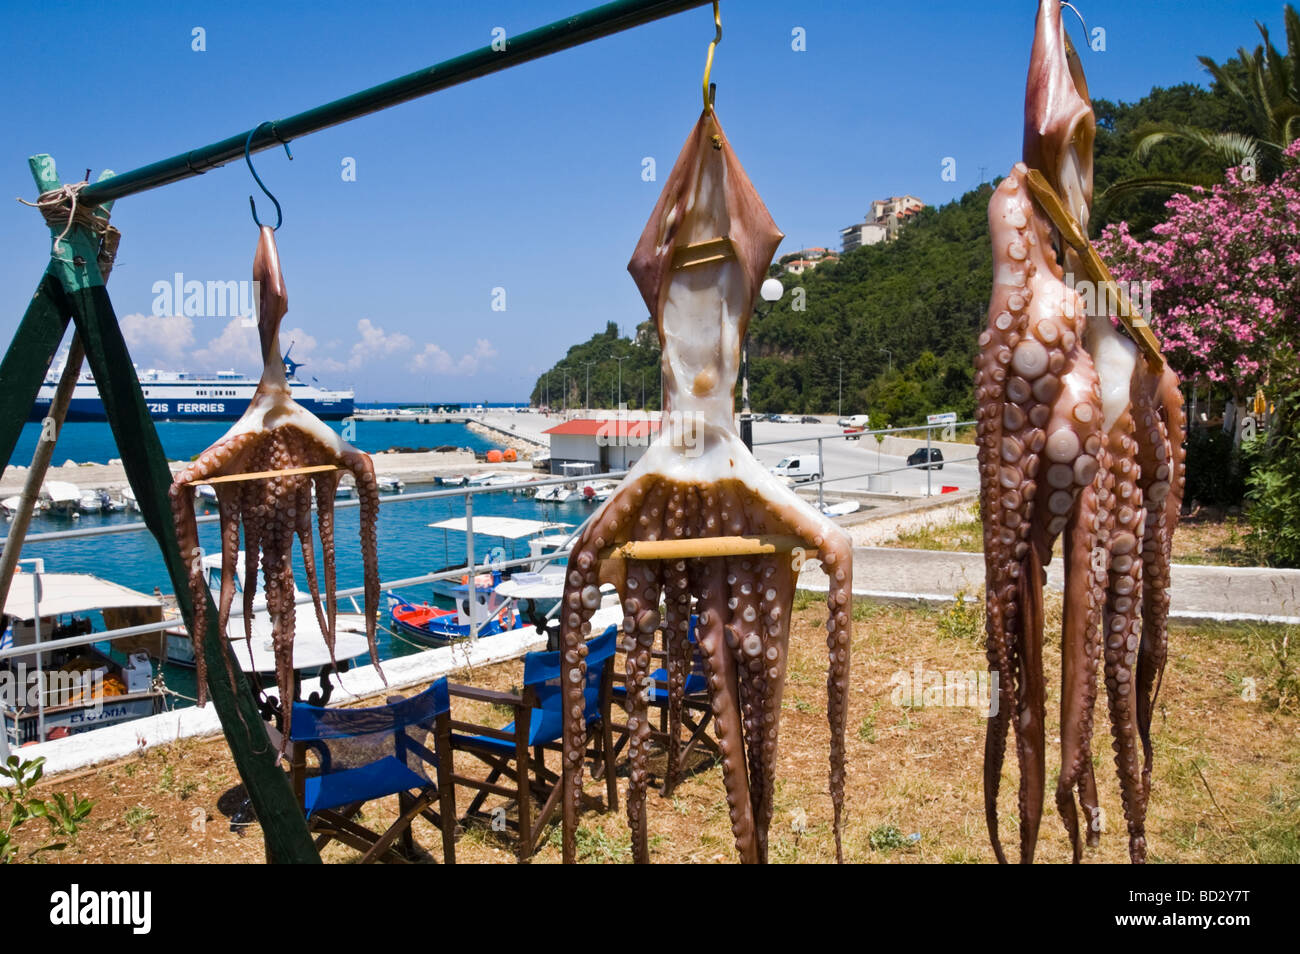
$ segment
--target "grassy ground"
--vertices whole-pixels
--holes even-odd
[[[1176,563],[1236,566],[1264,566],[1263,556],[1251,535],[1249,526],[1234,517],[1215,516],[1193,516],[1181,520],[1174,534],[1173,559]],[[901,548],[983,553],[983,530],[975,503],[966,519],[941,526],[928,526],[903,532],[897,538],[881,545]]]
[[[1158,862],[1300,862],[1300,674],[1290,646],[1300,634],[1237,628],[1175,628],[1155,725],[1156,767],[1147,829],[1151,860]],[[980,782],[985,719],[976,707],[931,705],[899,695],[917,665],[927,672],[979,673],[984,670],[982,610],[974,606],[920,611],[860,603],[855,608],[844,856],[852,862],[990,862]],[[242,790],[223,740],[174,743],[88,773],[50,780],[45,791],[78,791],[94,800],[94,811],[73,845],[49,859],[73,862],[262,862],[263,850],[257,823],[239,824]],[[770,834],[771,861],[824,862],[834,860],[826,779],[828,744],[825,709],[824,605],[801,593],[793,625],[790,668],[781,727],[776,810]],[[718,862],[734,860],[720,768],[708,762],[667,800],[652,792],[647,806],[654,859],[675,862]],[[1049,779],[1038,857],[1043,862],[1064,862],[1070,849],[1053,807],[1057,729],[1059,637],[1048,636],[1047,659]],[[1102,701],[1093,750],[1107,823],[1101,846],[1087,860],[1120,863],[1128,856]],[[583,814],[578,848],[584,862],[629,861],[630,837],[621,811]],[[460,836],[457,851],[461,862],[511,862],[512,848],[493,833],[473,826]],[[463,681],[506,690],[517,684],[522,665],[512,662],[463,675]],[[1015,759],[1004,772],[1000,823],[1010,848],[1015,848]],[[506,712],[456,702],[455,716],[505,724]],[[393,799],[365,807],[366,822],[385,824],[396,811]],[[438,834],[422,820],[415,825],[419,843],[439,856]],[[544,864],[560,860],[554,829],[536,859]],[[348,848],[330,846],[325,860],[345,863],[357,855]],[[1048,632],[1059,631],[1059,597],[1055,611],[1049,607]],[[470,759],[460,756],[457,771],[474,772]],[[462,810],[469,796],[457,793]]]

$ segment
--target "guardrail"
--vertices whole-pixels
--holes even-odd
[[[818,480],[802,482],[806,484],[816,483],[818,487],[818,508],[824,507],[824,487],[826,483],[880,476],[923,468],[927,471],[926,497],[932,496],[932,474],[930,461],[934,431],[975,425],[975,421],[957,421],[952,423],[922,425],[854,431],[850,434],[842,431],[836,434],[806,436],[753,442],[753,446],[770,446],[816,442],[818,458]],[[879,436],[878,441],[885,435],[922,431],[926,431],[926,462],[918,464],[831,478],[826,478],[824,462],[824,441],[859,439],[865,436]],[[960,463],[977,460],[977,455],[953,459],[941,463]]]
[[[817,480],[804,482],[818,484],[818,507],[824,506],[825,484],[926,468],[928,496],[932,495],[931,472],[928,463],[934,430],[973,425],[969,421],[938,425],[924,425],[866,430],[849,434],[842,433],[796,437],[755,442],[755,447],[816,442],[819,464]],[[464,567],[381,582],[381,589],[408,587],[468,576],[471,605],[477,604],[475,576],[480,572],[528,565],[545,566],[567,555],[569,547],[591,517],[582,521],[562,546],[552,553],[479,564],[475,548],[473,525],[473,497],[482,495],[517,492],[584,480],[617,479],[626,475],[626,470],[598,474],[535,479],[506,484],[460,487],[380,496],[386,506],[426,500],[464,497],[466,513],[466,563]],[[824,467],[824,442],[830,441],[926,431],[927,463],[826,478]],[[39,641],[39,618],[35,625],[37,643],[0,650],[0,660],[37,653],[38,668],[45,652],[176,629],[181,623],[177,618],[159,622],[48,641]],[[24,543],[46,542],[148,530],[143,522],[28,534]],[[356,609],[355,598],[364,594],[364,586],[338,590],[337,599],[349,599]],[[359,499],[335,501],[335,510],[360,507]],[[219,514],[197,517],[199,524],[219,522]],[[5,747],[6,728],[0,724],[0,751]],[[976,460],[975,455],[943,462],[956,463]],[[475,636],[478,626],[471,616],[471,637]],[[230,617],[242,617],[242,609],[233,609]],[[297,604],[310,603],[312,598],[305,594]],[[549,619],[559,609],[559,603],[547,615]]]
[[[381,590],[412,586],[468,576],[471,606],[477,603],[475,576],[480,572],[524,566],[545,566],[568,554],[569,548],[591,517],[584,519],[561,546],[551,553],[479,564],[476,556],[473,526],[473,498],[477,495],[518,492],[522,490],[576,482],[571,476],[474,487],[470,486],[381,496],[380,501],[389,505],[441,498],[464,497],[466,508],[466,565],[458,568],[381,582]],[[40,639],[40,610],[38,599],[34,605],[36,616],[34,623],[35,643],[0,650],[0,662],[14,657],[36,655],[38,677],[43,668],[44,653],[56,650],[113,641],[130,637],[174,630],[184,624],[176,617],[157,622],[46,641]],[[26,535],[24,542],[44,542],[148,530],[143,522]],[[364,594],[364,585],[336,591],[337,600],[349,599],[358,611],[355,598]],[[0,759],[8,756],[8,729],[0,713]],[[45,693],[38,694],[38,725],[44,725]],[[626,471],[616,471],[581,479],[616,479],[626,475]],[[335,503],[335,510],[360,506],[360,500],[340,500]],[[470,638],[476,637],[478,625],[471,613]],[[197,518],[199,523],[211,523],[220,519],[218,515]],[[312,603],[312,596],[305,594],[295,605]],[[232,608],[231,618],[242,618],[242,608]],[[559,608],[558,602],[547,615],[548,620]],[[39,578],[43,566],[32,576]]]

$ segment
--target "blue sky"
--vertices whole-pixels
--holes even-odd
[[[295,353],[324,384],[355,386],[359,400],[522,400],[539,373],[611,319],[627,330],[646,315],[625,266],[675,156],[700,111],[700,80],[713,17],[706,6],[297,140],[292,163],[279,151],[257,156],[258,170],[284,207],[285,222],[277,237],[291,305],[283,326],[298,342]],[[415,4],[318,0],[311,3],[7,3],[3,15],[0,195],[34,197],[25,157],[43,151],[55,156],[66,182],[106,167],[124,172],[490,43],[495,26],[516,34],[577,12],[592,0],[480,0]],[[838,229],[861,220],[871,198],[907,193],[941,204],[1007,169],[1019,156],[1024,83],[1036,3],[723,0],[724,37],[714,63],[718,118],[786,239],[782,252],[812,245],[838,247]],[[257,369],[253,336],[224,317],[154,317],[157,282],[248,280],[257,236],[246,204],[253,180],[240,161],[202,176],[121,200],[112,218],[125,235],[109,289],[139,366]],[[1280,38],[1282,1],[1077,0],[1090,28],[1105,29],[1106,52],[1088,53],[1084,62],[1094,96],[1134,101],[1154,85],[1206,81],[1197,53],[1223,60],[1258,40],[1252,20],[1263,20]],[[48,241],[37,213],[10,200],[0,219],[0,331],[11,334],[48,258]],[[644,157],[655,159],[659,181],[642,180]],[[946,157],[956,159],[956,182],[940,178]],[[195,27],[205,30],[206,51],[191,50]],[[806,50],[791,49],[795,28],[802,28]],[[497,288],[505,290],[505,311],[492,309]],[[355,160],[355,182],[341,174],[347,158]]]

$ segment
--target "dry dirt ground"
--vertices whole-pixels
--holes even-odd
[[[1300,716],[1296,659],[1280,630],[1175,627],[1155,725],[1156,764],[1147,834],[1153,862],[1300,862]],[[924,704],[935,699],[900,697],[918,665],[926,672],[980,673],[985,669],[981,610],[965,607],[923,611],[859,603],[855,611],[844,851],[848,862],[991,862],[983,814],[981,768],[985,720],[976,706]],[[239,814],[244,798],[224,740],[216,739],[170,745],[85,773],[48,780],[43,792],[74,791],[92,799],[95,807],[73,845],[46,858],[64,862],[263,862],[265,853],[258,825]],[[827,781],[828,730],[825,719],[825,606],[801,593],[794,621],[789,679],[783,706],[775,811],[770,838],[772,862],[826,862],[834,860]],[[707,761],[666,800],[652,791],[647,802],[652,858],[671,862],[727,862],[735,859],[718,765]],[[1123,862],[1128,858],[1102,694],[1093,749],[1106,824],[1101,847],[1086,856],[1092,862]],[[1068,842],[1054,809],[1060,638],[1048,636],[1048,790],[1037,860],[1057,863],[1069,859]],[[631,857],[623,806],[617,813],[584,812],[578,845],[586,862],[625,862]],[[460,862],[512,862],[514,852],[501,836],[474,825],[461,833],[456,852]],[[1017,772],[1012,758],[1004,773],[1000,824],[1010,851],[1015,849]],[[459,680],[508,691],[520,680],[520,662],[463,673]],[[508,713],[458,701],[453,715],[503,725]],[[365,822],[383,824],[395,815],[395,799],[365,806]],[[416,826],[417,841],[437,858],[441,851],[437,833],[421,819]],[[559,861],[558,833],[552,828],[535,860],[541,864]],[[337,844],[325,850],[326,861],[347,863],[358,855]],[[1049,611],[1049,635],[1059,624],[1059,604]],[[457,771],[476,771],[468,757],[459,757]],[[462,811],[470,796],[457,792]]]

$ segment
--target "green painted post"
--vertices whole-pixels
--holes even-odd
[[[48,289],[47,304],[41,309],[29,308],[23,324],[32,319],[27,339],[16,339],[4,361],[7,366],[20,342],[42,344],[52,338],[56,349],[68,317],[75,321],[131,486],[139,502],[146,523],[160,546],[178,603],[187,622],[193,622],[187,568],[179,551],[168,499],[171,474],[96,263],[97,242],[90,232],[75,225],[54,249],[49,270],[38,292]],[[205,639],[211,695],[239,771],[261,822],[269,861],[303,863],[320,862],[286,774],[279,768],[259,713],[241,675],[231,684],[225,663],[226,641],[216,633],[216,609],[209,597],[208,630]],[[46,156],[33,158],[32,169],[42,192],[59,187],[52,160]],[[40,381],[29,392],[20,420],[25,420]],[[25,395],[3,390],[3,402],[16,403]],[[3,448],[6,464],[13,442]],[[51,229],[53,239],[62,229]]]

